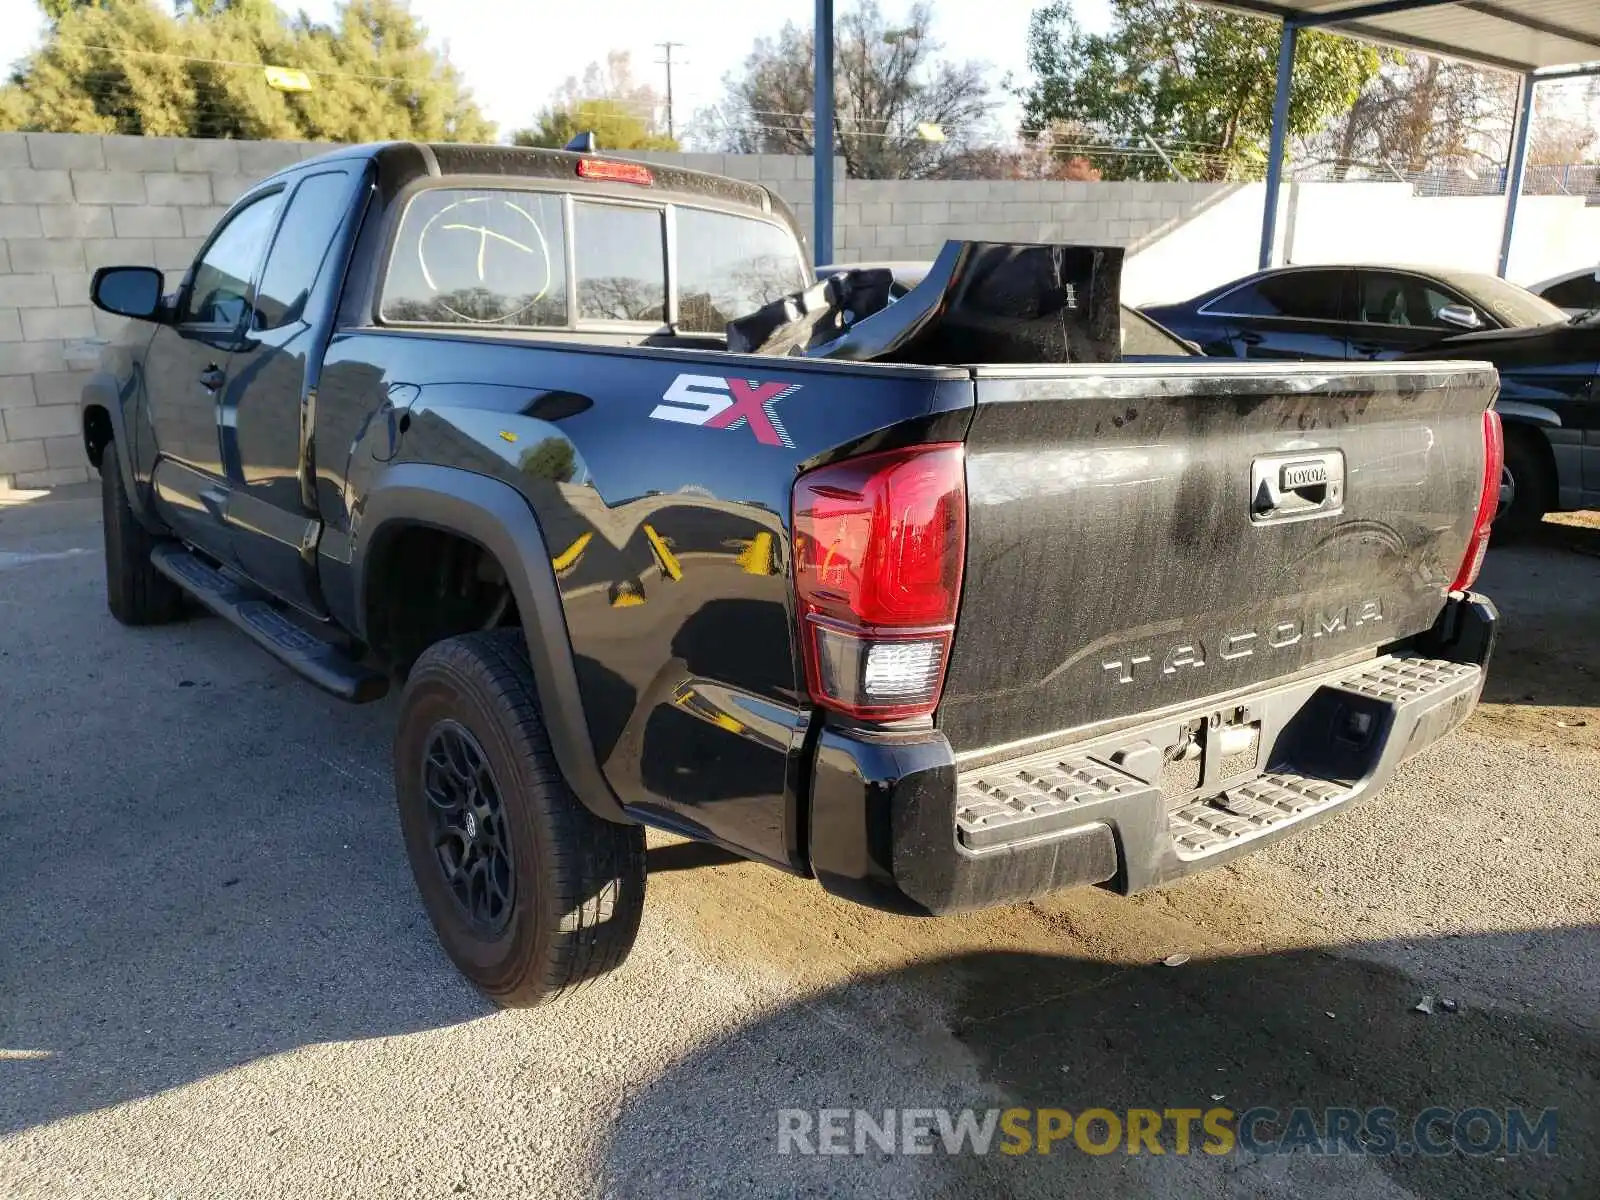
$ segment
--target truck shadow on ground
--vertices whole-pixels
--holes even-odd
[[[929,1196],[1323,1196],[1367,1199],[1394,1194],[1445,1200],[1492,1195],[1561,1198],[1600,1195],[1600,1028],[1467,1004],[1454,1014],[1414,1012],[1422,986],[1394,970],[1348,955],[1311,950],[1189,962],[1174,968],[1030,953],[971,952],[861,979],[787,1006],[706,1046],[642,1089],[621,1113],[607,1156],[607,1185],[622,1196],[875,1193]],[[778,1154],[779,1109],[950,1107],[1087,1109],[1276,1109],[1281,1117],[1253,1125],[1260,1141],[1282,1137],[1292,1109],[1355,1108],[1392,1107],[1400,1141],[1409,1141],[1415,1115],[1430,1108],[1559,1110],[1556,1154],[1341,1157],[1250,1153],[1176,1158],[1169,1124],[1165,1156],[1083,1153],[1068,1138],[1049,1154],[967,1156],[891,1157],[872,1147],[864,1158]],[[1600,926],[1506,936],[1511,945],[1474,948],[1490,953],[1525,947],[1531,935],[1547,954],[1594,953]],[[724,1139],[679,1158],[657,1150],[687,1112]]]

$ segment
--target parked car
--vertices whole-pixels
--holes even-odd
[[[1575,317],[1583,316],[1600,310],[1600,267],[1590,266],[1566,273],[1533,285],[1529,290]]]
[[[101,268],[91,283],[94,304],[133,319],[84,388],[82,436],[102,479],[108,607],[126,625],[166,623],[198,601],[312,683],[359,703],[402,681],[393,763],[401,831],[427,914],[458,968],[499,1004],[533,1003],[618,965],[633,945],[646,890],[645,824],[729,848],[857,901],[903,912],[944,913],[1089,883],[1129,892],[1233,859],[1379,791],[1400,764],[1465,721],[1479,697],[1497,616],[1473,591],[1500,473],[1493,372],[1468,364],[987,363],[932,362],[943,328],[1008,335],[1002,302],[1059,331],[1062,295],[962,289],[983,265],[945,247],[938,280],[858,322],[881,330],[916,319],[915,363],[727,351],[727,334],[812,282],[792,216],[773,192],[745,182],[584,154],[495,146],[393,144],[339,149],[254,185],[223,216],[170,299],[152,267]],[[873,336],[834,339],[865,358]]]
[[[1526,329],[1486,331],[1450,336],[1408,357],[1486,361],[1496,365],[1501,379],[1496,408],[1504,424],[1505,455],[1501,502],[1495,525],[1496,534],[1515,538],[1535,528],[1546,512],[1600,508],[1600,312],[1562,323]]]
[[[1567,314],[1524,289],[1489,274],[1444,269],[1373,265],[1284,267],[1263,271],[1220,286],[1184,303],[1144,306],[1143,312],[1178,336],[1197,343],[1207,355],[1251,359],[1388,359],[1429,345],[1461,331],[1529,328],[1564,322]]]
[[[1126,360],[1172,357],[1193,357],[1202,353],[1199,347],[1185,341],[1162,327],[1147,315],[1123,304],[1120,312],[1122,353]],[[894,282],[890,291],[891,299],[898,300],[919,284],[927,274],[932,264],[927,261],[880,261],[824,265],[816,268],[816,277],[822,279],[839,272],[861,269],[887,269],[894,273]]]

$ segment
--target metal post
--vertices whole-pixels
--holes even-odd
[[[673,76],[674,61],[672,56],[674,48],[682,48],[684,43],[668,40],[655,45],[664,50],[664,59],[656,61],[666,69],[666,112],[667,134],[669,139],[675,139]]]
[[[1266,192],[1259,262],[1261,270],[1270,267],[1273,261],[1277,211],[1286,141],[1294,59],[1299,30],[1298,24],[1285,20],[1281,35],[1266,184]]]
[[[834,105],[834,0],[816,0],[814,38],[814,216],[815,230],[813,244],[814,265],[825,265],[833,262],[833,175],[835,126]]]
[[[1498,263],[1498,273],[1502,278],[1506,277],[1511,250],[1519,199],[1525,178],[1527,151],[1531,127],[1537,78],[1530,72],[1524,76],[1521,87],[1507,180],[1507,193],[1501,246]]]

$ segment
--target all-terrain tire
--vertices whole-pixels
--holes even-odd
[[[646,891],[644,830],[595,817],[569,789],[552,752],[521,630],[472,633],[435,643],[415,661],[403,693],[393,756],[401,828],[419,890],[440,942],[458,969],[490,999],[508,1008],[541,1003],[619,966],[634,945]],[[483,890],[491,873],[497,881],[492,894]],[[510,884],[502,877],[502,863],[510,865]],[[478,815],[460,827],[468,809]]]
[[[154,625],[173,621],[182,615],[184,602],[182,590],[153,567],[150,554],[158,540],[137,520],[129,504],[114,443],[108,442],[103,450],[100,465],[107,600],[109,610],[118,622],[130,626]]]
[[[1554,503],[1555,482],[1552,458],[1543,433],[1525,426],[1507,425],[1504,430],[1505,471],[1511,478],[1513,489],[1512,501],[1496,514],[1492,532],[1497,543],[1525,538],[1536,530]]]

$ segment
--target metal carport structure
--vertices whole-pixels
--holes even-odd
[[[1498,273],[1505,275],[1524,176],[1535,89],[1541,81],[1600,74],[1600,0],[1198,0],[1213,6],[1278,18],[1282,24],[1259,265],[1271,265],[1286,138],[1293,60],[1299,31],[1319,28],[1357,38],[1466,61],[1519,75],[1522,79],[1514,127]],[[834,0],[815,0],[814,255],[818,264],[833,261]]]

